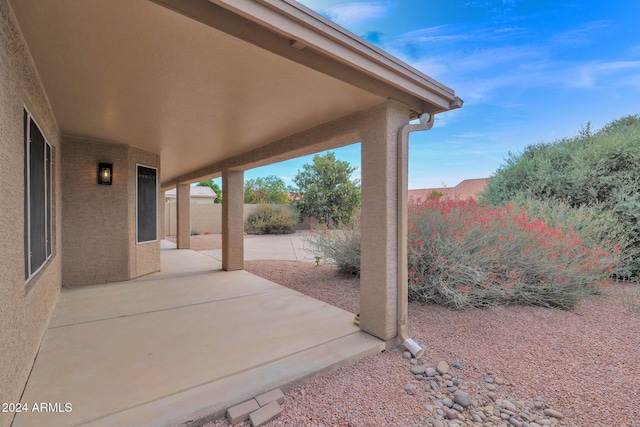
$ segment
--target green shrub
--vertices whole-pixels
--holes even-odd
[[[311,222],[311,233],[305,237],[305,243],[311,247],[311,251],[322,260],[337,265],[339,271],[346,274],[359,275],[360,271],[360,224],[358,219],[355,219],[348,224],[330,228],[327,225],[318,223],[314,221]]]
[[[618,221],[613,225],[624,227],[628,243],[624,250],[627,259],[625,271],[616,271],[626,276],[640,275],[640,178],[640,115],[624,117],[609,124],[595,134],[587,127],[575,137],[558,140],[550,144],[529,145],[522,154],[511,154],[504,165],[500,167],[481,196],[483,201],[493,204],[505,204],[517,197],[531,197],[542,200],[559,200],[575,208],[588,206],[604,214],[613,214]]]
[[[509,206],[498,208],[477,205],[473,200],[463,201],[432,199],[410,207],[409,236],[409,298],[423,302],[431,302],[456,308],[496,306],[515,303],[567,309],[574,307],[582,296],[599,292],[600,285],[611,283],[610,277],[620,249],[612,245],[612,252],[607,252],[598,247],[590,248],[572,231],[551,227],[537,219],[530,218],[524,210],[516,210]]]
[[[290,234],[295,231],[296,219],[292,213],[286,208],[282,206],[263,205],[259,205],[253,213],[248,216],[245,226],[245,231],[250,234]]]

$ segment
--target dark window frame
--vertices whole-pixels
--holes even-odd
[[[53,173],[52,169],[53,161],[53,150],[36,121],[28,110],[24,108],[24,229],[24,261],[25,285],[42,270],[53,255],[52,232],[52,211]]]
[[[141,164],[136,164],[136,244],[142,244],[156,242],[158,241],[158,168]],[[148,184],[153,179],[153,186],[151,192]],[[141,225],[150,221],[151,225],[141,226]],[[150,197],[152,197],[152,201],[148,202]],[[150,203],[151,211],[148,210]]]

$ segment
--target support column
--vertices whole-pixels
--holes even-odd
[[[190,215],[190,184],[178,184],[177,188],[176,203],[177,233],[177,249],[190,249],[190,236],[191,232]]]
[[[399,129],[410,120],[409,109],[403,104],[393,101],[389,102],[372,112],[371,123],[363,132],[361,147],[362,167],[361,252],[360,319],[361,329],[387,342],[389,348],[398,344],[397,316],[398,310],[397,258],[398,254],[397,241],[398,220],[397,173],[398,168],[397,155],[397,142]]]
[[[244,222],[243,218],[244,198],[244,171],[223,170],[222,176],[222,268],[227,271],[244,270]]]
[[[167,227],[166,226],[166,209],[167,205],[165,201],[166,194],[164,190],[159,192],[158,209],[158,234],[159,240],[162,240],[166,238]]]

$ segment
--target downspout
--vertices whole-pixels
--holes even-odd
[[[407,206],[408,188],[408,136],[410,132],[427,130],[431,129],[434,123],[434,116],[424,112],[419,118],[420,122],[416,124],[406,123],[400,130],[398,136],[397,154],[398,162],[397,190],[398,194],[397,215],[398,220],[397,249],[398,253],[397,264],[398,304],[397,322],[398,336],[406,349],[416,358],[421,357],[424,351],[417,342],[408,337],[407,326],[408,298],[408,257],[407,248],[408,218]]]

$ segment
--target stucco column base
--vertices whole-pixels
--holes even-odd
[[[386,341],[385,344],[385,350],[388,350],[396,348],[402,344],[402,342],[399,336],[397,335],[391,339]]]
[[[177,189],[176,201],[177,209],[177,249],[190,249],[190,237],[191,233],[190,216],[190,184],[178,184]]]
[[[395,101],[390,101],[371,111],[370,125],[363,132],[361,148],[362,164],[361,257],[360,324],[362,330],[385,341],[388,348],[399,345],[397,322],[398,305],[397,267],[397,232],[398,228],[397,183],[397,141],[399,129],[410,120],[410,112],[407,106]]]
[[[244,171],[227,170],[223,170],[222,177],[222,267],[225,271],[244,270],[244,222],[243,218],[244,200]]]

